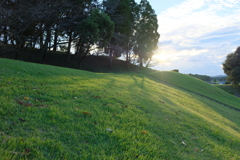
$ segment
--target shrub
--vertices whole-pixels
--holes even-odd
[[[179,70],[177,69],[175,69],[171,71],[179,73]]]

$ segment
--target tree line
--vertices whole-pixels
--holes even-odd
[[[132,0],[2,0],[0,3],[0,43],[1,49],[0,56],[11,52],[15,52],[15,60],[19,55],[19,51],[25,48],[41,49],[42,64],[46,62],[47,50],[51,50],[56,51],[60,49],[68,54],[68,62],[71,63],[70,54],[74,48],[74,57],[78,59],[79,65],[92,50],[101,51],[109,56],[111,66],[113,57],[118,57],[125,55],[127,64],[133,60],[132,56],[136,56],[141,67],[150,61],[154,51],[157,47],[159,37],[157,15],[147,0],[141,0],[139,4]],[[12,46],[11,49],[5,46]]]
[[[206,75],[190,74],[192,73],[189,74],[189,75],[196,78],[200,79],[204,81],[209,82],[211,81],[211,77]]]

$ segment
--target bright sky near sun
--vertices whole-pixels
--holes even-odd
[[[159,65],[154,67],[154,69],[163,70],[168,70],[179,69],[180,73],[184,73],[189,74],[189,73],[213,76],[218,75],[224,75],[221,65],[226,58],[226,55],[235,51],[238,46],[240,46],[240,0],[165,0],[148,0],[158,16],[159,29],[158,31],[161,36],[159,40],[159,48],[155,53],[156,55],[161,61]],[[136,0],[136,2],[140,2],[140,0]]]

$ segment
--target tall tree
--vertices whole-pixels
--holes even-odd
[[[139,56],[139,62],[140,66],[143,66],[143,62],[149,60],[153,55],[153,51],[157,49],[157,45],[160,35],[157,30],[158,30],[158,23],[157,16],[151,6],[147,0],[141,0],[140,4],[139,5],[139,20],[137,21],[136,28],[136,32],[134,33],[135,39],[134,53]]]
[[[108,15],[104,13],[97,9],[94,9],[89,16],[78,24],[78,33],[79,37],[77,41],[78,46],[77,44],[78,49],[77,50],[82,53],[80,53],[80,59],[79,63],[84,59],[89,52],[91,47],[95,44],[97,44],[101,47],[104,47],[109,42],[112,37],[114,28],[114,24],[110,19]]]
[[[132,60],[132,58],[130,56],[133,50],[134,44],[135,46],[135,41],[136,25],[138,22],[140,18],[140,14],[139,9],[140,9],[139,5],[134,1],[136,0],[130,0],[130,7],[131,13],[129,17],[131,23],[130,26],[130,32],[128,32],[127,39],[125,40],[126,44],[124,48],[124,52],[125,51],[127,66]]]
[[[239,46],[234,53],[232,53],[228,54],[224,63],[223,64],[223,69],[226,75],[227,74],[228,76],[227,80],[232,83],[232,84],[235,88],[239,88],[240,78],[240,46]]]
[[[109,66],[112,67],[112,59],[115,55],[116,57],[121,56],[121,55],[127,47],[129,37],[131,30],[131,24],[133,20],[132,16],[131,15],[130,0],[117,0],[119,1],[111,0],[106,0],[102,2],[105,8],[105,12],[109,15],[111,19],[114,23],[115,25],[114,34],[108,46],[105,50],[108,55],[109,53],[109,60],[110,58]]]

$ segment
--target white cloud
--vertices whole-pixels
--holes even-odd
[[[167,17],[177,19],[187,15],[197,9],[201,8],[204,4],[204,0],[197,0],[199,1],[193,0],[189,0],[185,2],[184,2],[181,4],[174,7],[170,8],[169,9],[162,13],[162,15]]]
[[[171,60],[173,61],[182,59],[182,64],[180,60],[178,63],[179,66],[186,66],[190,64],[190,60],[196,59],[195,64],[201,66],[208,63],[212,62],[213,64],[217,63],[214,67],[218,67],[219,74],[223,70],[219,66],[225,59],[226,55],[236,48],[240,43],[240,22],[239,24],[240,16],[240,0],[188,0],[181,4],[168,9],[163,12],[158,16],[159,26],[159,33],[161,34],[160,43],[160,49],[155,53],[162,53],[170,55],[175,58]],[[198,55],[209,55],[204,57],[204,60],[201,60],[202,57]],[[198,63],[197,59],[199,60],[199,65]],[[212,70],[217,70],[216,68]]]

